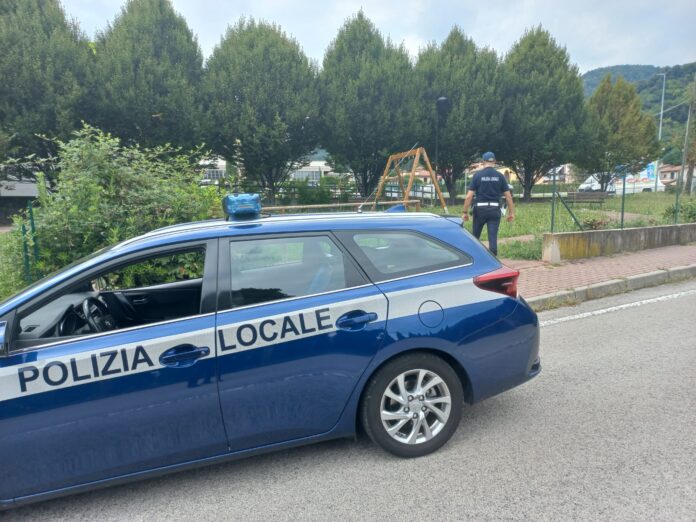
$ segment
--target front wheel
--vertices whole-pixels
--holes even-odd
[[[364,428],[372,440],[387,451],[401,457],[411,458],[426,455],[438,449],[451,438],[461,419],[463,399],[463,391],[459,377],[449,364],[434,355],[421,353],[402,356],[385,365],[369,380],[361,405],[361,417]]]

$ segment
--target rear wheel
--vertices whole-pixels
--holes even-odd
[[[443,360],[433,355],[422,353],[416,353],[398,358],[382,367],[369,381],[361,406],[361,417],[364,428],[372,440],[384,449],[398,456],[407,458],[423,456],[436,450],[446,443],[454,433],[461,419],[463,398],[462,385],[455,371]]]

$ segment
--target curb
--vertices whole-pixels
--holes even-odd
[[[676,267],[635,275],[624,278],[611,280],[573,289],[532,297],[525,300],[536,312],[564,306],[571,306],[584,301],[610,296],[644,288],[696,278],[696,264]]]

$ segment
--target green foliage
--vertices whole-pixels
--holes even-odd
[[[514,169],[524,188],[524,198],[528,201],[533,186],[552,167],[573,161],[578,157],[586,142],[585,123],[586,118],[582,85],[576,66],[570,64],[568,53],[564,48],[559,47],[549,33],[539,27],[527,32],[512,48],[505,58],[502,70],[503,135],[498,158]]]
[[[663,82],[662,73],[666,74],[664,108],[669,109],[687,100],[689,86],[693,81],[696,70],[696,61],[686,64],[669,67],[661,67],[637,65],[615,66],[596,69],[588,72],[583,75],[586,97],[592,95],[606,74],[621,76],[628,82],[634,84],[641,101],[643,110],[654,118],[655,123],[659,123],[659,114],[661,109]],[[687,119],[688,105],[684,104],[664,113],[662,142],[663,150],[662,163],[678,164],[681,160],[680,152],[683,141],[685,124]]]
[[[201,175],[197,163],[197,156],[166,147],[148,149],[122,146],[118,139],[86,125],[71,141],[58,143],[59,165],[60,170],[55,191],[42,190],[34,213],[41,260],[34,266],[37,272],[46,274],[100,248],[163,226],[220,216],[219,195],[214,187],[200,187],[196,184]],[[0,295],[5,294],[21,285],[21,239],[18,226],[28,221],[24,217],[16,216],[14,231],[4,235],[0,251]]]
[[[468,165],[484,151],[494,147],[499,138],[502,114],[500,109],[498,87],[498,58],[494,51],[487,49],[480,49],[455,26],[441,46],[431,44],[420,53],[415,69],[416,83],[420,100],[415,109],[421,137],[420,144],[433,154],[435,147],[438,116],[436,100],[443,95],[449,100],[449,111],[440,119],[438,165],[434,166],[443,177],[450,195],[450,201],[454,201],[459,188],[457,182]]]
[[[15,293],[26,284],[23,275],[23,259],[21,234],[16,230],[11,233],[0,233],[0,300]]]
[[[93,120],[98,126],[128,142],[136,142],[143,146],[171,144],[175,146],[192,147],[200,142],[200,115],[198,97],[203,60],[199,46],[185,19],[174,11],[170,0],[129,0],[113,23],[98,37],[94,47],[95,63],[92,110],[95,116]]]
[[[326,176],[321,178],[318,185],[310,185],[307,180],[291,180],[282,184],[280,200],[281,205],[328,205],[333,202],[342,203],[348,202],[350,195],[355,191],[355,184],[347,177]]]
[[[297,42],[289,38],[276,26],[262,22],[242,21],[230,28],[208,61],[204,87],[207,109],[208,133],[211,145],[217,153],[230,160],[235,154],[235,141],[239,142],[238,148],[245,175],[266,190],[271,202],[274,201],[278,184],[286,180],[290,171],[303,163],[316,144],[316,128],[319,109],[316,88],[316,67],[310,63]]]
[[[677,164],[681,161],[680,151],[683,145],[684,134],[688,111],[688,103],[685,103],[663,114],[663,124],[662,145],[664,149],[663,162]],[[689,90],[693,84],[696,71],[696,61],[688,64],[660,68],[657,72],[666,74],[665,97],[664,106],[665,110],[689,100]],[[636,83],[636,89],[642,102],[643,109],[654,117],[654,121],[658,124],[660,111],[663,82],[663,77],[657,75]]]
[[[688,141],[682,141],[682,147],[683,152],[682,157],[685,167],[685,174],[681,186],[686,194],[692,194],[693,177],[696,170],[696,74],[694,74],[694,81],[688,89],[688,97],[690,105],[691,115],[689,120],[689,125],[688,134],[685,134],[684,139]],[[685,128],[685,133],[688,131]]]
[[[601,230],[607,228],[610,222],[610,220],[599,218],[586,218],[582,220],[583,229],[588,230]]]
[[[682,156],[680,148],[674,147],[669,147],[669,148],[662,158],[662,163],[664,164],[677,165],[681,163]]]
[[[680,203],[679,220],[682,223],[692,223],[696,222],[696,200],[685,200]],[[676,213],[676,205],[674,204],[665,209],[664,213],[664,217],[670,220],[670,222],[674,222],[674,218]]]
[[[311,186],[307,180],[290,180],[282,184],[282,191],[280,199],[281,205],[304,205],[327,204],[331,202],[331,192],[329,187],[325,185]]]
[[[657,134],[654,122],[651,116],[641,111],[641,103],[634,87],[620,76],[614,84],[608,74],[602,81],[588,102],[589,119],[591,132],[591,146],[587,150],[583,166],[594,172],[604,191],[618,174],[617,169],[633,173],[638,172],[658,156]]]
[[[104,285],[102,290],[121,290],[170,283],[203,277],[205,253],[201,250],[157,257],[125,267],[105,275],[102,281]]]
[[[652,65],[616,65],[612,66],[602,67],[588,71],[582,75],[585,96],[588,97],[592,96],[604,77],[608,75],[622,77],[629,83],[634,83],[652,78],[661,69]]]
[[[408,150],[415,140],[412,105],[414,98],[412,70],[408,54],[403,47],[397,47],[385,40],[361,10],[357,15],[347,20],[325,53],[320,79],[322,94],[322,143],[331,154],[336,162],[350,167],[355,176],[359,191],[366,197],[373,191],[389,155],[395,152]]]
[[[673,223],[674,219],[667,209],[673,208],[674,195],[659,193],[641,193],[627,195],[625,200],[626,226],[653,226]],[[550,199],[543,202],[526,203],[522,202],[516,203],[516,216],[513,222],[502,221],[499,230],[499,237],[504,238],[543,234],[550,231],[550,218],[551,210]],[[571,208],[581,223],[594,223],[605,228],[617,228],[620,220],[621,197],[609,197],[601,208],[588,208],[579,204]],[[556,209],[556,231],[565,232],[579,230],[565,209],[558,201]],[[696,207],[696,198],[684,197],[681,206]],[[461,215],[462,205],[448,207],[450,214]],[[437,206],[425,210],[439,214],[445,212]],[[465,226],[470,230],[472,222],[468,221]]]
[[[79,122],[81,116],[80,107],[87,94],[84,88],[89,61],[89,50],[84,36],[74,24],[66,20],[65,14],[58,0],[1,0],[0,13],[0,162],[9,156],[19,157],[34,154],[43,155],[56,152],[52,142],[35,136],[41,134],[51,137],[66,138]]]
[[[499,243],[498,248],[498,257],[505,259],[541,260],[542,256],[542,246],[543,242],[541,236],[535,236],[533,240],[525,241],[515,240],[507,242]]]
[[[342,175],[340,176],[326,176],[321,178],[320,182],[320,186],[328,188],[331,192],[332,198],[337,198],[337,203],[347,203],[356,193],[356,186],[353,177],[348,175]]]

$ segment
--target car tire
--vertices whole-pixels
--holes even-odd
[[[403,458],[413,458],[426,455],[442,447],[455,432],[461,419],[463,402],[463,391],[461,382],[457,374],[449,364],[439,357],[425,353],[414,353],[399,357],[389,362],[372,376],[368,382],[360,407],[362,425],[369,437],[384,450]]]

